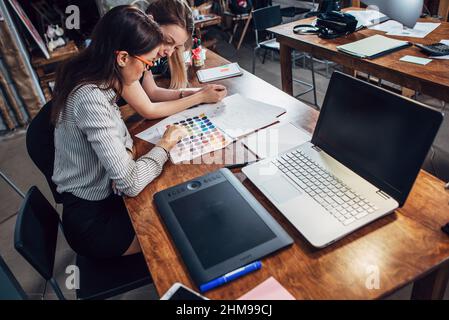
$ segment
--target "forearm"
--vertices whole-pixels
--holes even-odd
[[[140,114],[143,118],[153,119],[165,117],[184,110],[195,105],[202,103],[203,98],[200,92],[181,99],[161,102],[152,102],[140,84],[137,82],[123,88],[122,96],[136,112]]]
[[[162,88],[157,86],[155,87],[150,89],[147,93],[151,100],[155,102],[160,102],[176,100],[180,98],[181,98],[181,90],[179,89],[170,89]]]
[[[135,197],[151,182],[158,176],[161,174],[164,163],[168,160],[168,156],[165,150],[160,147],[154,147],[152,150],[135,161],[130,162],[130,166],[124,171],[126,174],[115,181],[117,190],[131,197]]]
[[[191,107],[202,103],[202,99],[199,94],[195,94],[190,96],[180,99],[169,101],[160,102],[154,103],[150,106],[146,108],[140,108],[135,110],[142,116],[149,119],[155,119],[172,115],[179,112],[183,111]]]
[[[147,72],[144,76],[144,78],[142,83],[142,87],[145,92],[153,102],[160,102],[176,100],[185,97],[189,96],[193,94],[199,90],[199,88],[179,89],[170,89],[159,87],[154,80],[153,76],[151,72]]]

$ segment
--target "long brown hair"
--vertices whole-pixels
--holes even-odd
[[[156,0],[149,5],[145,13],[152,15],[155,21],[160,25],[176,25],[186,30],[190,37],[194,30],[194,22],[191,9],[188,2],[185,0]],[[184,50],[176,50],[173,55],[168,59],[171,75],[170,88],[179,88],[187,86],[187,74],[185,69],[184,56]],[[186,45],[190,46],[190,42]]]
[[[103,16],[95,27],[91,37],[91,44],[76,56],[61,66],[57,71],[52,110],[52,122],[56,123],[60,114],[64,109],[70,93],[77,87],[84,84],[96,84],[107,90],[114,88],[114,85],[118,84],[119,95],[123,87],[123,80],[116,61],[115,51],[126,51],[131,55],[143,55],[153,50],[163,42],[163,36],[158,24],[148,15],[133,6],[124,5],[115,7]]]

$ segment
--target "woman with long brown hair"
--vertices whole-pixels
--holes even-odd
[[[194,23],[191,8],[186,0],[155,0],[149,5],[146,11],[159,24],[164,36],[164,42],[159,53],[160,60],[167,59],[170,72],[170,88],[168,89],[159,87],[155,82],[151,71],[145,73],[143,78],[142,85],[136,83],[131,86],[125,86],[122,96],[130,106],[142,116],[146,118],[157,118],[171,115],[184,110],[195,105],[203,103],[216,103],[225,97],[227,93],[226,88],[220,85],[207,85],[198,90],[184,89],[188,84],[184,60],[184,51],[189,47],[192,37],[194,27]]]
[[[169,127],[159,143],[148,153],[135,160],[133,149],[133,141],[122,119],[116,101],[121,94],[124,87],[138,83],[144,72],[150,68],[158,57],[163,38],[160,28],[147,14],[131,6],[119,6],[108,12],[98,23],[94,29],[90,46],[58,69],[53,104],[53,120],[55,124],[55,158],[53,179],[63,200],[63,214],[62,221],[65,235],[71,247],[80,255],[97,258],[106,258],[136,253],[141,250],[122,198],[117,193],[135,196],[148,184],[161,173],[164,164],[168,158],[168,152],[186,133],[184,129],[176,126]]]

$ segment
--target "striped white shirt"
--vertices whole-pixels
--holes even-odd
[[[68,97],[65,109],[61,114],[55,130],[55,157],[53,179],[59,193],[68,192],[80,198],[93,201],[105,199],[112,193],[112,181],[114,181],[118,190],[129,196],[136,196],[154,179],[161,173],[164,164],[168,159],[166,151],[159,147],[155,147],[149,152],[134,162],[127,150],[132,150],[133,142],[115,102],[116,95],[114,90],[103,90],[92,84],[77,87]]]

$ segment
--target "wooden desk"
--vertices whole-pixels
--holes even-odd
[[[205,48],[210,48],[215,51],[216,42],[217,44],[217,39],[209,39],[205,41],[203,41],[204,33],[203,30],[211,26],[220,25],[222,20],[221,16],[214,14],[208,14],[206,19],[200,20],[195,20],[194,24],[196,36],[200,38],[203,42],[202,45]]]
[[[421,173],[404,208],[359,230],[325,249],[315,251],[261,193],[237,170],[236,175],[295,240],[294,245],[262,260],[262,269],[206,294],[211,299],[236,299],[272,275],[298,299],[365,299],[380,298],[390,294],[408,284],[419,279],[414,291],[414,298],[441,298],[448,278],[449,237],[440,231],[440,226],[449,221],[449,193],[444,191],[442,182],[426,173]],[[154,193],[217,169],[223,165],[175,165],[167,163],[161,176],[147,186],[139,196],[126,199],[126,204],[157,290],[162,295],[174,282],[179,281],[194,289],[186,269],[153,203]],[[316,111],[246,71],[242,77],[219,81],[228,87],[229,94],[241,93],[251,98],[282,106],[288,110],[282,117],[282,121],[292,121],[309,132],[313,131],[318,115]],[[128,109],[126,113],[131,133],[136,134],[157,121],[142,121]],[[375,266],[379,269],[380,289],[367,289],[365,285],[371,266]],[[213,53],[208,52],[207,66],[216,66],[228,62]],[[150,144],[135,138],[138,153],[142,154],[151,148]],[[239,144],[235,149],[244,152]]]
[[[291,96],[293,92],[292,83],[292,67],[291,54],[292,50],[311,53],[314,57],[336,62],[347,69],[364,72],[373,76],[445,101],[449,101],[449,60],[435,60],[424,66],[398,61],[402,56],[409,55],[426,57],[417,47],[410,47],[373,60],[361,59],[339,52],[335,47],[359,40],[375,34],[385,34],[382,32],[365,29],[346,36],[331,40],[322,39],[315,35],[297,35],[293,33],[293,26],[304,23],[309,23],[315,18],[311,18],[274,27],[268,30],[275,34],[280,45],[280,52],[282,83],[282,89]],[[423,39],[416,38],[392,37],[417,43],[429,44],[438,42],[442,39],[447,39],[449,34],[449,22],[443,22],[439,28]],[[357,8],[348,8],[352,10],[360,10]],[[422,20],[436,22],[430,19]]]

